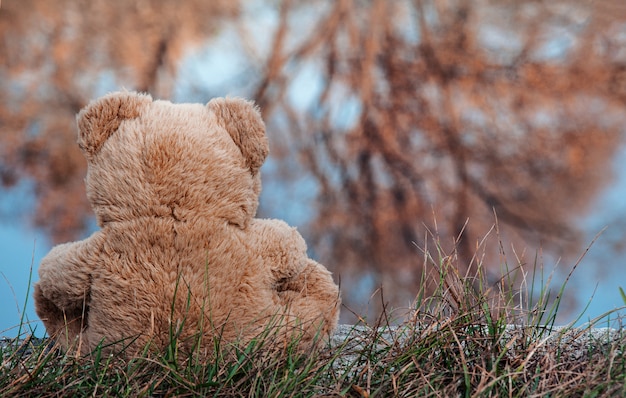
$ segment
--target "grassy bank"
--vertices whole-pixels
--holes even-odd
[[[375,396],[498,397],[575,397],[626,396],[626,336],[619,318],[613,319],[610,314],[594,321],[586,328],[555,328],[554,324],[565,284],[560,287],[556,298],[550,298],[551,289],[545,286],[536,291],[531,287],[525,291],[513,289],[513,272],[506,272],[497,288],[487,286],[479,266],[472,279],[459,275],[454,266],[454,258],[438,251],[435,256],[425,255],[433,272],[425,278],[436,286],[434,293],[425,294],[426,288],[420,290],[408,316],[401,320],[390,319],[390,311],[383,314],[379,319],[350,327],[345,327],[318,353],[300,353],[295,344],[284,347],[279,355],[267,355],[267,339],[261,338],[245,346],[216,344],[216,359],[207,363],[177,356],[176,349],[162,355],[148,354],[127,361],[95,351],[90,357],[79,358],[69,353],[61,353],[50,340],[30,339],[27,332],[1,349],[0,396],[122,396],[127,397],[204,396],[330,396],[371,397]],[[597,328],[608,325],[618,325],[610,330]]]

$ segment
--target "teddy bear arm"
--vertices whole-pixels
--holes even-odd
[[[39,279],[37,286],[39,296],[47,301],[50,305],[54,305],[62,311],[72,311],[89,305],[91,277],[91,266],[97,249],[93,243],[94,239],[90,238],[83,241],[63,244],[56,246],[42,259],[39,269]]]
[[[321,343],[327,339],[336,327],[338,323],[341,300],[338,287],[334,282],[329,271],[314,260],[308,259],[304,269],[292,280],[285,284],[283,291],[279,293],[282,303],[302,332],[303,342],[314,342]]]
[[[263,261],[265,266],[272,273],[272,281],[274,285],[281,285],[296,277],[302,270],[305,266],[307,261],[306,246],[305,242],[296,229],[279,220],[256,220],[250,225],[255,241],[253,247],[255,247]]]

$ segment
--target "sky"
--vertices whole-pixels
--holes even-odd
[[[590,243],[596,234],[607,227],[577,267],[566,289],[566,294],[576,298],[576,306],[567,310],[565,317],[558,320],[560,324],[571,322],[588,306],[585,312],[575,324],[580,325],[626,304],[619,293],[619,287],[626,289],[626,247],[616,253],[615,248],[620,247],[626,225],[626,170],[623,166],[626,162],[626,148],[621,148],[616,154],[613,163],[615,177],[590,207],[591,211],[578,221],[586,234],[586,242]],[[37,336],[43,336],[44,327],[35,315],[31,284],[37,280],[37,268],[42,258],[51,248],[45,236],[30,226],[28,216],[33,204],[26,185],[7,191],[0,190],[0,291],[0,335],[12,337],[18,334],[21,320],[25,321],[27,331],[34,329]],[[179,80],[174,90],[174,100],[178,97],[194,98],[190,93],[196,86],[201,86],[200,92],[220,93],[248,67],[243,59],[232,51],[233,32],[226,29],[212,44],[188,56],[181,65],[179,75],[184,77]],[[286,187],[278,183],[265,183],[261,202],[275,207],[269,212],[296,226],[303,226],[309,219],[315,188],[311,180],[304,178],[295,186]],[[307,96],[301,93],[314,93],[316,76],[313,69],[303,69],[298,91],[288,94],[300,99],[302,108],[307,108]],[[561,262],[546,256],[544,264],[546,278],[553,270],[555,274],[551,286],[559,286],[574,264]],[[277,21],[277,16],[266,9],[254,11],[254,23],[266,26],[263,32],[270,32]],[[357,114],[350,106],[343,106],[337,118],[349,123],[350,115]],[[258,35],[256,46],[261,52],[263,43],[269,43],[268,36]],[[238,91],[228,93],[235,95],[245,95],[246,87],[240,87]],[[270,159],[264,166],[264,171],[275,167]],[[622,309],[620,313],[626,315],[626,311]]]
[[[32,288],[29,284],[29,279],[32,275],[31,283],[37,279],[37,268],[40,261],[50,248],[44,236],[28,226],[17,224],[0,223],[0,252],[2,256],[0,263],[0,336],[14,337],[19,333],[15,327],[20,325],[23,312],[25,322],[34,321],[30,325],[36,329],[36,335],[43,335],[43,326],[35,314],[32,296]]]

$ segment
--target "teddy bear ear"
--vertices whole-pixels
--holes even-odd
[[[131,119],[138,116],[143,105],[153,101],[149,94],[141,94],[134,92],[114,92],[91,102],[81,110],[77,116],[78,131],[78,145],[88,157],[94,156],[100,149],[105,141],[116,131],[123,120]]]
[[[265,160],[269,152],[269,146],[265,131],[265,126],[258,108],[252,102],[237,98],[215,98],[208,103],[207,107],[214,112],[217,117],[218,121],[227,131],[235,143],[239,148],[247,163],[253,175],[256,175],[261,166]]]

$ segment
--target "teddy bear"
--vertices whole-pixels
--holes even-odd
[[[86,192],[100,228],[85,240],[57,245],[42,259],[34,288],[35,308],[48,333],[63,348],[85,355],[98,348],[133,356],[146,349],[162,350],[174,341],[181,351],[210,355],[216,341],[245,343],[262,336],[270,327],[280,339],[297,341],[299,347],[308,350],[328,338],[337,325],[340,305],[339,289],[327,268],[308,257],[306,244],[296,229],[279,220],[255,218],[261,186],[260,169],[269,153],[269,146],[260,112],[253,103],[239,98],[214,98],[206,104],[177,104],[135,92],[124,91],[108,94],[90,103],[77,114],[78,144],[87,159]]]

